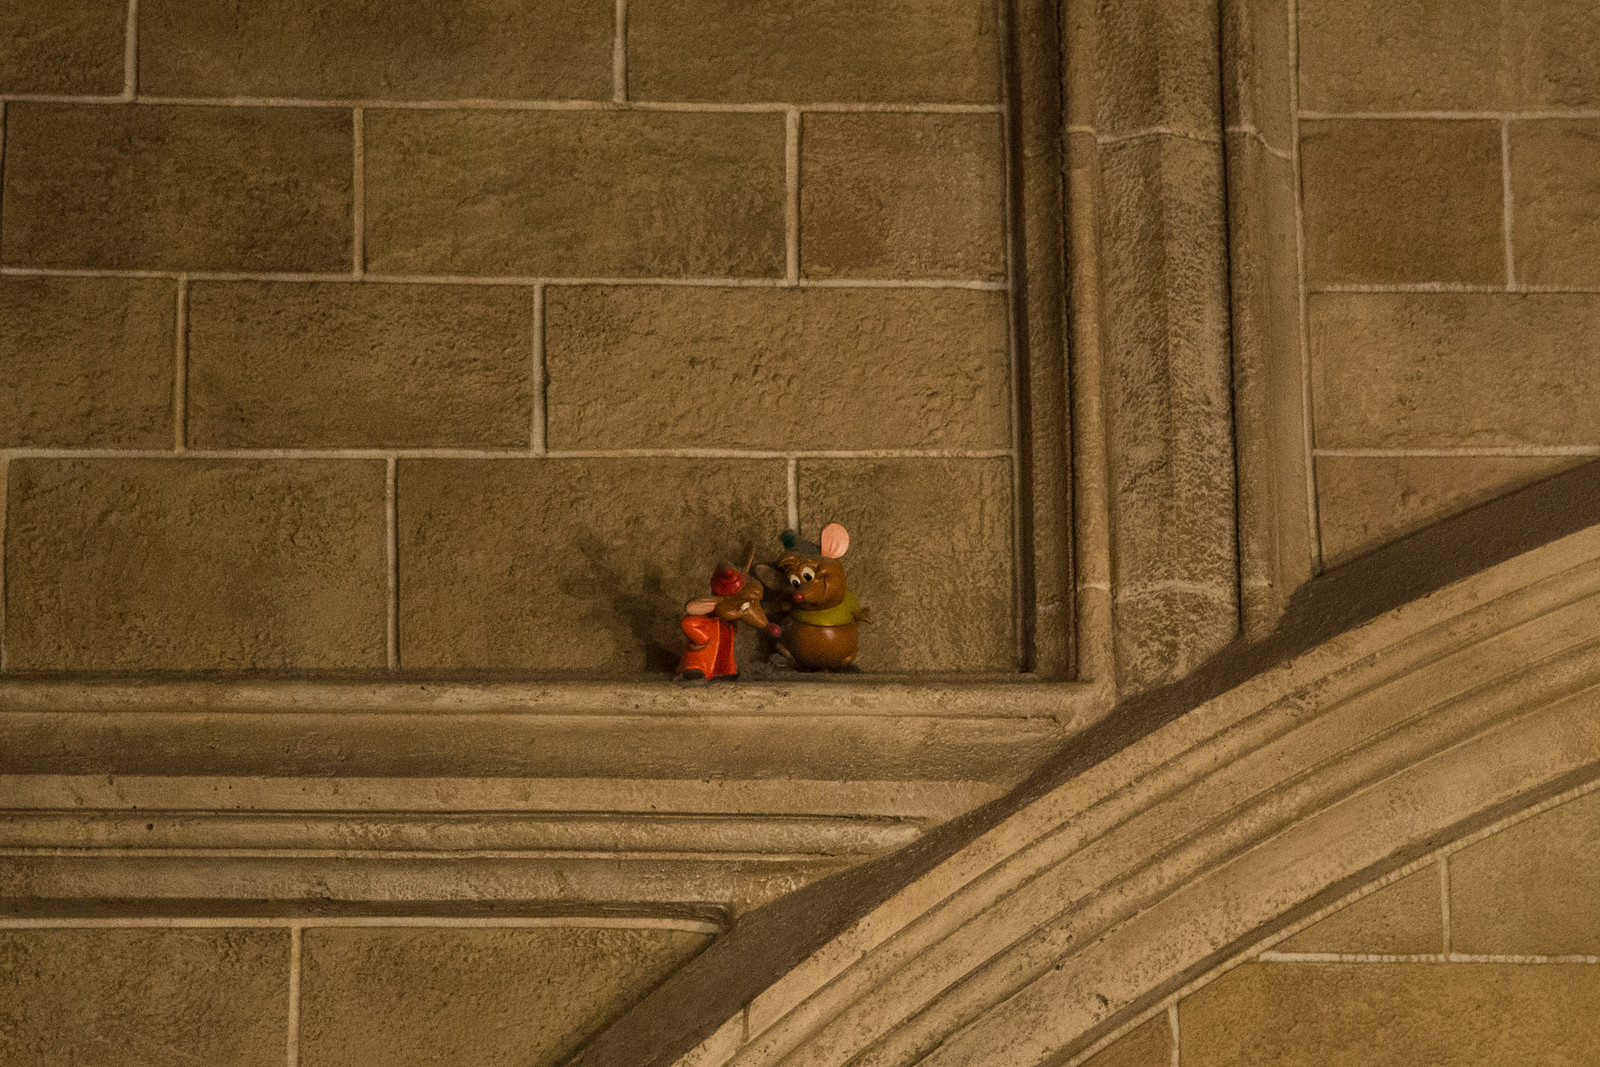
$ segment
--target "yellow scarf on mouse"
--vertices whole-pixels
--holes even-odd
[[[830,608],[817,610],[794,610],[790,616],[796,622],[816,626],[842,626],[853,622],[858,610],[858,604],[854,592],[847,591],[844,599],[840,604]]]

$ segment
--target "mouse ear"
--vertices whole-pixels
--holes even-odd
[[[783,588],[786,583],[784,576],[768,563],[757,563],[752,567],[752,572],[761,583],[768,588],[775,590]]]
[[[850,541],[849,535],[845,527],[838,523],[829,523],[821,532],[820,539],[821,553],[825,558],[837,559],[843,557],[847,552]]]
[[[712,613],[717,606],[718,602],[716,598],[698,598],[688,602],[685,609],[686,613],[690,615],[707,615]]]

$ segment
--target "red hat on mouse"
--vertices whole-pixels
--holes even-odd
[[[747,575],[731,565],[723,564],[716,569],[711,580],[711,588],[713,593],[718,596],[730,596],[736,594],[743,588]]]

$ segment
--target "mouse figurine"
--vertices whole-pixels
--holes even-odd
[[[749,574],[754,555],[753,547],[742,571],[724,563],[715,570],[711,582],[712,596],[688,601],[680,626],[686,638],[686,645],[675,675],[680,682],[703,683],[718,677],[738,678],[734,654],[736,622],[741,620],[776,637],[782,632],[777,625],[770,623],[762,605],[763,586]]]
[[[821,530],[820,543],[801,542],[797,531],[788,530],[781,535],[785,551],[773,565],[756,564],[755,573],[765,585],[794,602],[776,648],[803,670],[855,671],[858,644],[857,621],[871,622],[869,611],[859,605],[854,594],[848,590],[841,560],[849,546],[849,534],[842,524],[830,523]]]

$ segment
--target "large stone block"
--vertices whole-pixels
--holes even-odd
[[[1518,122],[1511,125],[1512,214],[1514,263],[1518,284],[1553,287],[1594,288],[1600,285],[1600,248],[1596,247],[1595,234],[1600,231],[1600,120],[1560,120]]]
[[[1332,293],[1314,295],[1310,303],[1310,331],[1317,442],[1320,447],[1433,447],[1592,444],[1600,440],[1600,297],[1593,294]]]
[[[532,459],[528,460],[402,460],[399,467],[400,655],[402,667],[432,669],[516,668],[594,673],[671,673],[682,650],[681,620],[684,601],[705,594],[719,558],[742,562],[746,546],[771,544],[786,521],[786,481],[783,461],[660,459]]]
[[[661,0],[629,7],[629,97],[644,100],[911,102],[995,103],[1000,99],[999,35],[993,5],[980,0],[888,0],[866,5],[838,0],[800,0],[776,8],[730,0]]]
[[[613,0],[350,0],[330,5],[305,0],[243,5],[228,0],[145,0],[139,11],[140,91],[160,96],[425,99],[612,98]]]
[[[1592,109],[1600,105],[1600,19],[1591,0],[1542,0],[1504,6],[1510,34],[1502,53],[1507,63],[1508,101],[1512,106],[1533,110],[1562,107]]]
[[[1362,898],[1275,946],[1279,952],[1406,955],[1443,953],[1443,896],[1439,865],[1431,865]]]
[[[1509,7],[1498,0],[1457,0],[1449,5],[1383,0],[1302,0],[1298,5],[1300,52],[1300,104],[1305,109],[1322,112],[1383,111],[1495,110],[1503,103],[1501,55],[1505,13]]]
[[[1308,285],[1437,282],[1503,284],[1505,280],[1501,139],[1499,122],[1467,120],[1340,120],[1301,123],[1301,152]]]
[[[1138,1027],[1087,1061],[1084,1067],[1172,1067],[1174,1058],[1171,1024],[1167,1012],[1163,1011]]]
[[[550,444],[555,449],[710,447],[779,449],[1004,448],[1011,444],[1005,293],[959,289],[800,289],[598,286],[547,288],[545,322]]]
[[[369,112],[365,117],[367,253],[369,270],[380,273],[575,276],[781,276],[785,270],[784,117],[768,113],[393,110]]]
[[[176,285],[169,280],[105,278],[9,277],[0,280],[0,446],[166,448],[172,445],[172,412],[176,338]]]
[[[192,286],[189,301],[188,441],[195,448],[471,447],[525,448],[529,446],[532,403],[533,294],[525,287],[268,283],[202,283]]]
[[[303,941],[299,1062],[305,1067],[344,1067],[358,1064],[415,1067],[458,1062],[493,1067],[553,1067],[699,952],[711,939],[704,933],[658,929],[554,928],[486,929],[324,928],[307,930]]]
[[[853,277],[1003,279],[1005,275],[1004,205],[1006,201],[1003,133],[999,116],[988,114],[865,114],[807,114],[801,134],[801,264],[808,278]]]
[[[1438,1064],[1535,1063],[1543,1067],[1579,1067],[1600,1060],[1600,1029],[1593,1025],[1595,1003],[1600,1002],[1600,968],[1584,966],[1268,963],[1241,966],[1179,1003],[1183,1067],[1368,1067],[1373,1064]]]
[[[1583,461],[1580,457],[1416,456],[1321,456],[1316,461],[1318,510],[1324,561],[1330,565],[1340,563]]]
[[[1017,670],[1011,461],[1003,458],[964,459],[801,460],[797,467],[798,497],[803,534],[814,538],[826,523],[841,522],[850,532],[851,544],[844,561],[850,588],[872,613],[873,623],[860,625],[860,667],[877,672],[1004,672]],[[774,558],[779,551],[773,538],[758,543],[758,556]]]
[[[6,265],[93,268],[157,268],[185,270],[349,271],[352,253],[352,119],[349,112],[327,109],[170,106],[93,106],[17,103],[8,104],[2,254]]]
[[[9,669],[47,671],[381,668],[385,663],[384,465],[374,461],[251,461],[140,459],[71,460],[19,459],[10,462],[6,549],[6,650]]]
[[[127,0],[52,0],[48,3],[25,2],[9,3],[0,8],[0,93],[95,95],[118,95],[124,90],[124,40],[127,17]]]
[[[0,931],[0,1061],[18,1067],[82,1067],[104,1064],[181,1067],[204,1063],[240,1067],[279,1067],[284,1062],[289,1011],[288,991],[290,936],[286,929],[119,929],[36,929]]]
[[[1290,153],[1293,145],[1293,65],[1291,61],[1291,43],[1294,35],[1287,4],[1274,0],[1224,0],[1222,7],[1224,23],[1222,35],[1223,61],[1223,117],[1229,128],[1250,127],[1277,152]]]
[[[1593,793],[1514,825],[1459,852],[1451,857],[1451,928],[1453,949],[1463,953],[1531,955],[1600,955],[1600,871],[1593,859],[1600,853],[1600,793]]]

